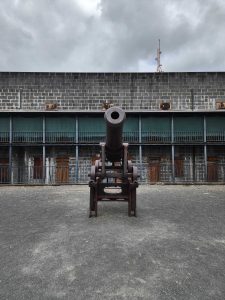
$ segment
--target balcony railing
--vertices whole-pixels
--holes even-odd
[[[15,130],[12,134],[12,138],[13,142],[18,143],[42,143],[43,139],[43,133],[41,132],[15,132]]]
[[[123,132],[123,139],[125,142],[134,143],[138,143],[139,141],[139,133],[138,131],[134,131],[132,132]]]
[[[170,143],[171,141],[171,132],[169,131],[146,131],[142,132],[142,142],[145,143]]]
[[[0,132],[0,143],[8,143],[9,141],[9,132]]]
[[[144,131],[141,136],[142,140],[142,143],[150,143],[154,144],[167,143],[171,143],[172,141],[171,131]],[[202,131],[174,131],[174,142],[182,144],[183,143],[200,143],[204,142],[204,135]],[[43,132],[38,131],[32,132],[26,132],[12,131],[12,143],[43,143]],[[76,132],[45,132],[45,143],[66,143],[76,143]],[[78,132],[78,143],[98,143],[105,140],[105,133],[101,132]],[[206,135],[206,142],[225,143],[225,131],[208,131]],[[123,137],[124,141],[131,143],[139,143],[139,132],[135,131],[133,132],[124,132]],[[0,143],[9,143],[10,139],[10,132],[0,132]]]
[[[76,141],[75,133],[73,132],[46,132],[45,137],[46,144],[47,143],[75,143]]]
[[[207,142],[224,142],[225,140],[225,131],[211,131],[207,132],[207,134],[206,138]]]
[[[174,134],[174,142],[179,143],[200,143],[204,141],[204,135],[202,131],[175,131]]]
[[[80,131],[78,135],[79,137],[78,139],[80,143],[90,143],[103,142],[105,139],[105,133],[103,132],[82,132]]]

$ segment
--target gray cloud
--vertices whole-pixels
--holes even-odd
[[[85,11],[77,0],[0,0],[0,71],[7,71],[99,71],[155,71],[156,67],[155,60],[158,38],[161,38],[162,54],[162,63],[165,71],[225,71],[224,51],[225,47],[224,31],[225,27],[225,2],[221,0],[122,0],[99,0],[99,12],[91,11]],[[87,5],[89,0],[83,0]]]

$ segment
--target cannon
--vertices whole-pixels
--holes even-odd
[[[93,216],[97,217],[98,211],[98,202],[103,201],[122,201],[128,203],[128,216],[136,216],[136,189],[139,185],[137,180],[138,176],[137,167],[133,166],[128,154],[128,143],[123,143],[123,124],[126,118],[125,111],[118,107],[112,107],[107,109],[104,116],[106,123],[106,140],[100,143],[101,151],[98,160],[97,158],[91,168],[89,185],[90,189],[90,210],[89,217]]]

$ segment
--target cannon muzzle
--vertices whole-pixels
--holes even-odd
[[[120,161],[123,156],[123,139],[122,135],[123,131],[123,124],[126,117],[125,111],[123,110],[119,107],[111,107],[105,112],[106,128],[106,157],[109,161],[114,162]]]

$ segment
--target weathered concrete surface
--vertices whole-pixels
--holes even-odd
[[[0,187],[0,299],[147,299],[225,299],[225,186],[163,186],[139,187],[138,192],[138,218],[127,217],[127,205],[122,203],[105,203],[100,206],[98,218],[88,218],[88,188],[83,186],[55,187]]]

